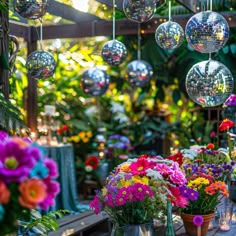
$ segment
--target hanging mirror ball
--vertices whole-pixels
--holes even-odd
[[[218,13],[210,11],[204,11],[196,14],[192,16],[186,24],[185,33],[187,41],[192,48],[202,53],[210,53],[215,52],[219,50],[224,47],[229,38],[230,29],[228,24],[224,17]]]
[[[159,46],[164,49],[171,50],[178,48],[182,43],[184,39],[184,31],[182,27],[177,23],[175,22],[169,21],[164,23],[163,23],[156,28],[155,37],[156,41]]]
[[[104,61],[110,65],[115,65],[115,66],[119,65],[126,59],[127,55],[127,50],[125,46],[122,42],[119,41],[114,39],[115,40],[111,40],[105,43],[102,49],[102,57]]]
[[[44,15],[45,15],[50,0],[14,0],[14,8],[17,13],[24,18],[30,19],[33,20],[40,18]]]
[[[211,107],[218,106],[224,103],[228,97],[229,97],[233,90],[233,78],[231,73],[227,67],[221,63],[217,61],[211,60],[206,60],[208,61],[203,61],[194,65],[190,70],[187,75],[186,82],[186,89],[189,96],[194,102],[204,107]]]
[[[151,66],[148,62],[141,60],[135,60],[131,62],[130,62],[127,67],[126,72],[128,80],[133,86],[138,87],[143,87],[148,84],[150,80],[153,75],[153,70]]]
[[[150,20],[153,16],[156,10],[156,4],[157,0],[123,0],[123,10],[127,18],[133,21],[140,23],[146,22]]]
[[[38,50],[31,53],[28,57],[26,63],[26,67],[28,71],[28,73],[32,78],[39,79],[44,79],[50,77],[54,74],[56,66],[56,63],[51,53],[42,50]]]
[[[109,76],[105,71],[100,69],[96,67],[88,69],[81,77],[81,82],[82,88],[85,93],[90,95],[93,96],[98,96],[104,94],[108,88],[110,80]]]

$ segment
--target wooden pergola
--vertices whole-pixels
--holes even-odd
[[[47,12],[50,14],[61,17],[72,22],[71,24],[47,25],[43,27],[43,39],[45,40],[49,39],[76,38],[100,36],[108,36],[112,35],[112,21],[98,18],[97,16],[79,11],[68,5],[58,2],[55,0],[50,0]],[[23,38],[27,45],[28,54],[38,49],[37,47],[38,36],[36,32],[35,27],[20,23],[9,21],[8,14],[0,12],[0,19],[2,19],[2,31],[0,23],[0,43],[1,39],[4,45],[4,49],[7,50],[8,46],[8,32],[16,37]],[[37,81],[28,77],[27,100],[25,109],[27,110],[27,125],[32,131],[36,131],[37,127]],[[199,0],[175,0],[189,10],[190,13],[186,15],[173,15],[172,19],[184,28],[187,22],[192,15],[200,10],[199,6],[201,1]],[[138,24],[127,19],[123,19],[121,20],[116,20],[116,35],[133,35],[137,34]],[[164,22],[162,21],[169,17],[155,16],[150,21],[141,24],[141,29],[143,34],[150,34],[155,33],[157,26]],[[0,67],[0,89],[7,99],[9,95],[8,76],[8,70]],[[221,13],[227,20],[230,27],[236,27],[236,12],[230,11]],[[113,0],[95,0],[98,2],[105,4],[109,7],[112,7]],[[123,0],[116,0],[116,9],[122,11],[122,6]],[[159,0],[158,4],[164,4],[166,0]],[[1,54],[1,46],[0,48],[0,56]],[[2,0],[6,2],[9,0]]]

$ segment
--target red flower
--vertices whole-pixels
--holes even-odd
[[[165,157],[168,158],[166,159],[172,160],[178,163],[180,167],[181,165],[182,167],[183,161],[183,154],[181,153],[177,153],[177,154]]]
[[[210,137],[215,137],[216,136],[216,132],[214,131],[213,130],[210,134]]]
[[[223,120],[219,127],[219,129],[221,132],[224,131],[228,130],[230,128],[234,127],[235,123],[234,125],[234,122],[226,118],[226,119]]]
[[[215,145],[212,143],[208,143],[207,145],[207,149],[214,149]]]
[[[62,134],[63,133],[63,129],[61,128],[60,127],[57,131],[58,134]]]
[[[94,169],[96,169],[97,168],[99,164],[99,161],[98,157],[94,156],[90,156],[85,162],[85,166],[90,166]]]
[[[69,131],[69,127],[67,125],[63,125],[62,128],[63,131]]]

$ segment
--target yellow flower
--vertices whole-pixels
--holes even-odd
[[[127,187],[131,185],[132,185],[132,180],[130,179],[131,180],[127,180],[121,179],[120,182],[122,187]]]
[[[120,171],[123,172],[129,173],[130,171],[129,167],[131,163],[124,163],[120,165]]]
[[[149,184],[149,180],[148,177],[144,176],[145,177],[141,177],[137,175],[136,175],[132,177],[133,182],[135,183],[139,183],[147,185]]]
[[[85,138],[87,137],[83,138],[82,137],[82,141],[85,143],[89,142],[89,138]]]
[[[91,138],[93,134],[92,135],[92,131],[88,131],[86,134],[88,138]]]
[[[81,139],[85,138],[86,134],[84,131],[79,132],[78,134]]]
[[[108,191],[106,187],[105,187],[101,189],[102,195],[103,196],[105,196],[106,195]]]

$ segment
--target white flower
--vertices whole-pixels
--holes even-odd
[[[147,174],[147,176],[152,177],[155,179],[162,180],[163,180],[163,176],[157,171],[150,168],[146,170]]]
[[[90,172],[93,170],[93,167],[89,165],[86,165],[85,167],[85,171]]]
[[[117,112],[124,113],[125,111],[125,110],[124,106],[119,103],[117,103],[113,101],[111,103],[112,108],[111,106],[111,112],[116,113]]]

